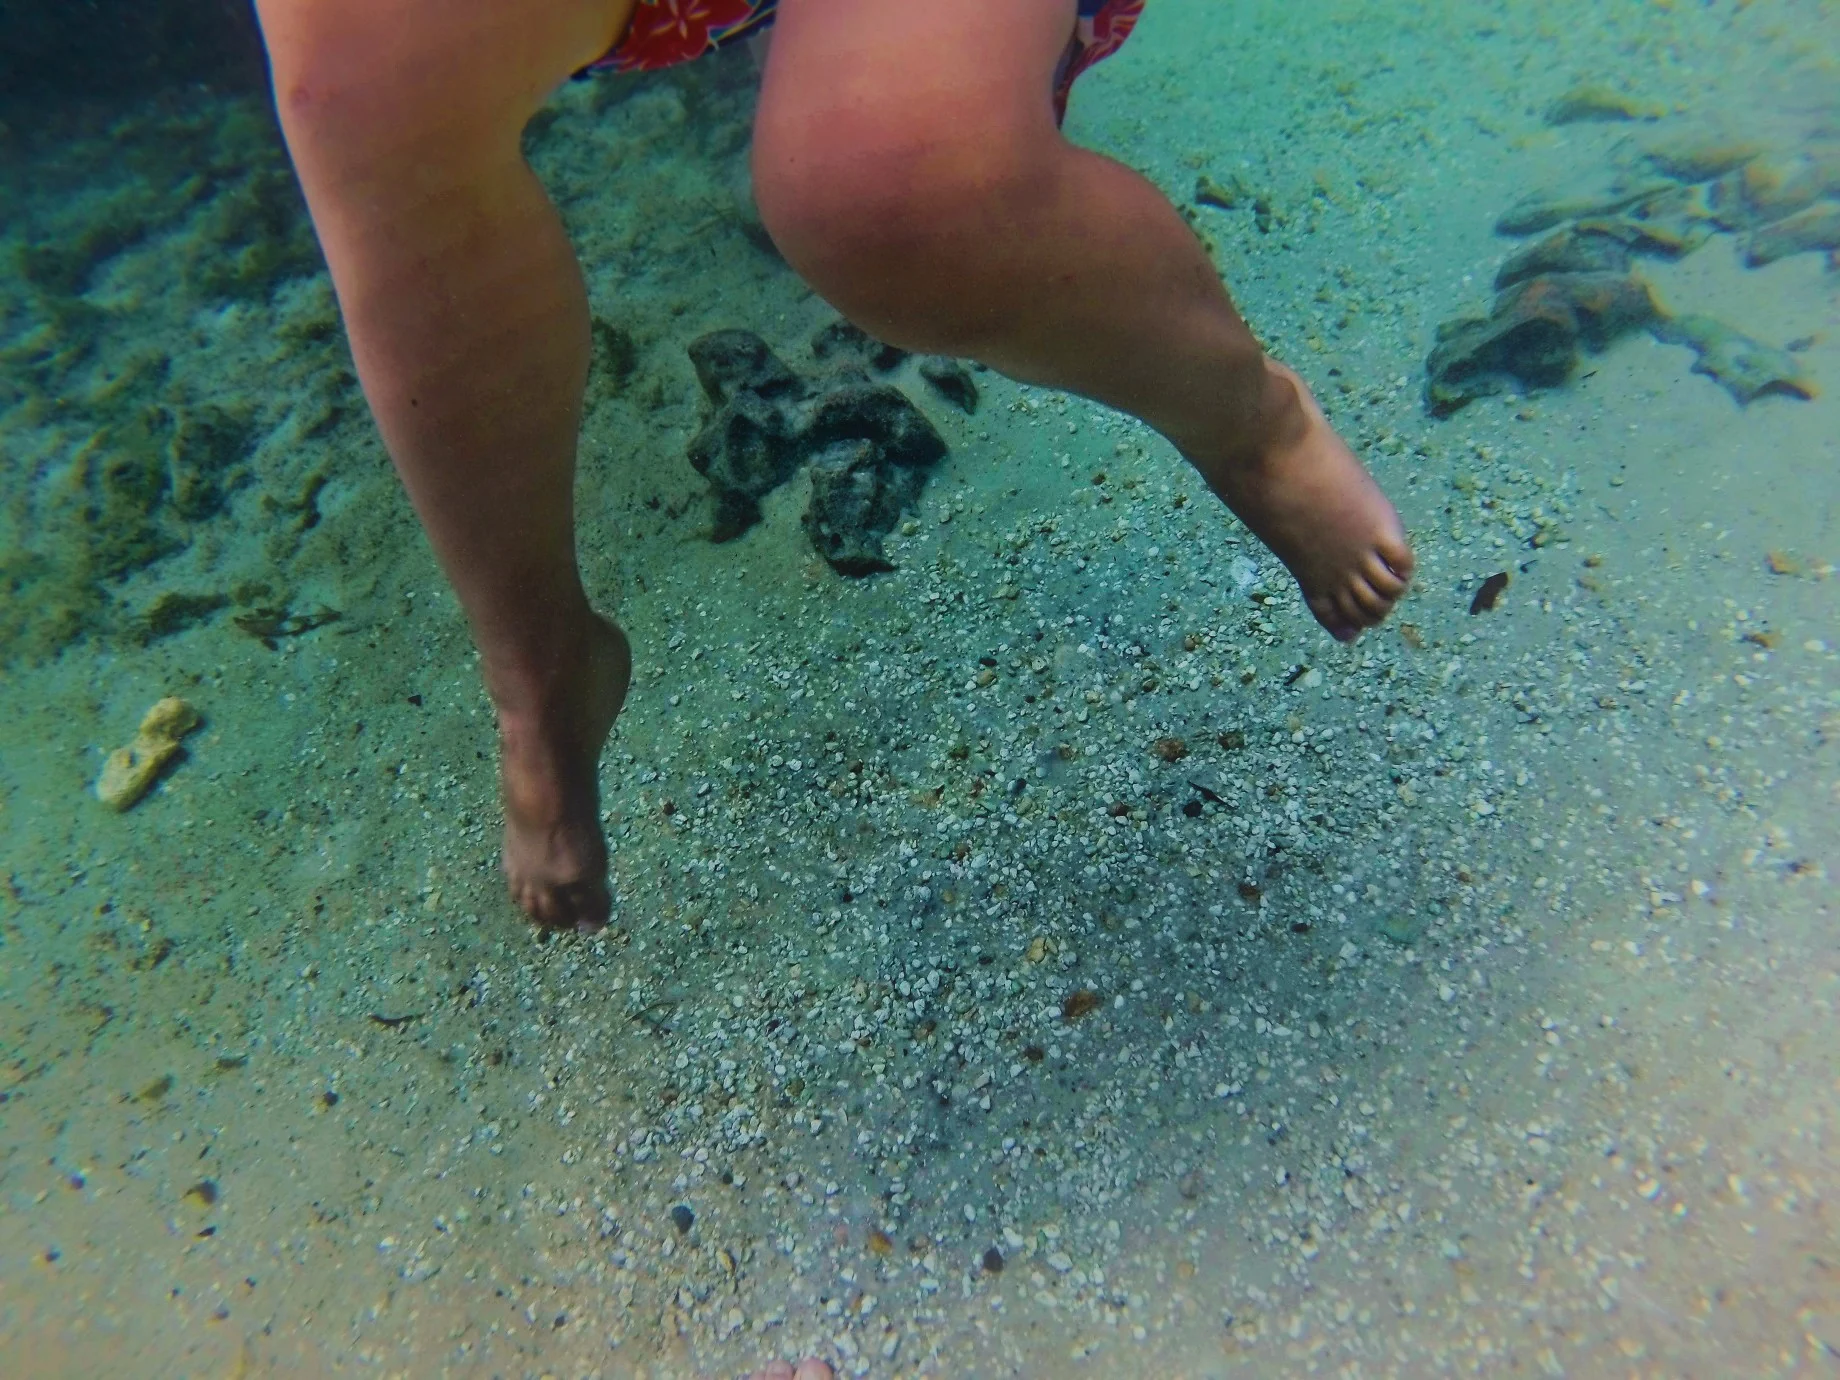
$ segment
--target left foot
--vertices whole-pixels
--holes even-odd
[[[1250,440],[1219,456],[1188,456],[1212,488],[1290,570],[1315,618],[1338,640],[1351,641],[1363,630],[1382,621],[1406,590],[1415,562],[1396,511],[1353,453],[1332,428],[1301,378],[1288,368],[1267,359],[1263,403]]]
[[[511,690],[503,676],[486,675],[498,713],[505,828],[503,864],[511,897],[539,926],[590,932],[604,927],[610,911],[606,850],[599,819],[597,777],[599,755],[626,697],[632,670],[630,647],[622,631],[610,622],[592,615],[569,650],[568,670],[539,685]]]

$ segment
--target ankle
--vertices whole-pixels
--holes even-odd
[[[501,721],[539,719],[576,708],[584,696],[592,696],[604,666],[612,662],[630,663],[630,652],[625,638],[616,625],[589,611],[580,619],[520,640],[517,645],[482,653],[482,676],[489,696]]]
[[[1261,354],[1238,369],[1222,390],[1222,409],[1212,423],[1211,434],[1193,449],[1183,447],[1185,453],[1207,478],[1253,467],[1299,442],[1309,426],[1310,417],[1299,382],[1290,372]]]

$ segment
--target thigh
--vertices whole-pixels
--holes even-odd
[[[391,127],[410,138],[433,122],[461,135],[469,126],[517,129],[564,79],[609,48],[628,25],[636,0],[257,0],[259,19],[270,57],[276,98],[284,123],[355,123],[374,136]]]

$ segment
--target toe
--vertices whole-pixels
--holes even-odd
[[[1350,602],[1357,606],[1363,614],[1364,622],[1370,625],[1384,619],[1392,604],[1392,600],[1379,593],[1363,578],[1356,576],[1351,578],[1348,588]]]
[[[540,926],[546,926],[552,923],[551,907],[548,894],[541,888],[524,883],[515,889],[514,898],[518,905],[533,922]]]
[[[1380,595],[1389,602],[1397,600],[1407,587],[1408,577],[1397,572],[1386,557],[1374,551],[1362,563],[1360,573],[1369,585]]]
[[[1342,624],[1357,631],[1369,625],[1374,621],[1356,597],[1351,585],[1344,585],[1336,591],[1334,602]]]
[[[782,1360],[776,1360],[765,1367],[749,1374],[746,1380],[793,1380],[793,1371],[790,1365]]]
[[[1415,568],[1415,559],[1411,549],[1403,537],[1389,538],[1376,543],[1375,551],[1395,576],[1402,582],[1409,583]]]
[[[1337,606],[1333,599],[1319,595],[1307,597],[1306,603],[1315,618],[1327,631],[1339,641],[1349,641],[1356,630],[1349,626],[1349,619]]]
[[[833,1380],[833,1373],[831,1367],[820,1359],[808,1357],[799,1364],[793,1380]]]
[[[584,884],[569,888],[568,919],[573,928],[580,932],[589,933],[597,932],[605,926],[610,909],[610,897],[605,887],[597,884]]]

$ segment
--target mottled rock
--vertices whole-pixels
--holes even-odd
[[[958,360],[940,356],[928,356],[917,366],[921,378],[941,397],[967,414],[975,414],[979,398],[977,386],[969,370]]]
[[[813,403],[808,422],[800,440],[810,453],[842,441],[862,439],[873,442],[888,463],[911,468],[928,468],[944,457],[948,448],[936,429],[901,391],[887,384],[847,383],[821,394]]]
[[[1752,232],[1746,245],[1745,260],[1748,266],[1759,267],[1799,253],[1840,250],[1840,202],[1829,201],[1817,204]]]
[[[810,462],[813,494],[803,523],[816,548],[839,571],[853,575],[888,569],[881,542],[923,487],[926,471],[947,453],[945,442],[918,408],[897,387],[871,382],[856,366],[855,345],[843,354],[849,366],[818,385],[794,375],[759,337],[745,331],[724,331],[700,338],[690,348],[699,379],[716,410],[689,445],[689,460],[709,480],[717,503],[712,535],[719,540],[738,535],[758,519],[760,500]]]
[[[1680,187],[1643,200],[1615,217],[1588,217],[1576,222],[1580,231],[1618,236],[1634,253],[1679,258],[1697,248],[1719,230],[1703,187]]]
[[[1675,183],[1651,179],[1643,179],[1633,182],[1619,180],[1600,186],[1536,190],[1524,196],[1499,217],[1495,227],[1499,234],[1519,236],[1546,230],[1568,221],[1591,216],[1610,215],[1674,189]]]
[[[1553,125],[1590,121],[1629,121],[1658,119],[1668,113],[1666,107],[1640,99],[1602,83],[1585,83],[1573,87],[1550,104],[1545,115],[1546,124]]]
[[[1632,256],[1629,247],[1622,238],[1599,229],[1585,230],[1576,225],[1566,225],[1517,250],[1504,262],[1495,279],[1496,289],[1504,289],[1530,278],[1553,273],[1600,273],[1625,274],[1631,266]]]
[[[804,527],[818,552],[841,574],[860,575],[893,569],[883,553],[883,540],[903,511],[917,497],[924,478],[918,471],[886,464],[872,443],[862,440],[836,442],[813,457],[810,470],[811,500],[804,516]]]
[[[1810,400],[1819,392],[1802,363],[1789,352],[1765,344],[1710,316],[1690,314],[1658,322],[1652,330],[1657,339],[1689,346],[1699,355],[1692,371],[1714,378],[1743,406],[1766,394],[1776,393]]]
[[[807,385],[778,358],[766,341],[751,331],[732,329],[708,333],[691,342],[687,349],[700,384],[709,400],[719,406],[744,391],[773,400],[803,398],[809,391]]]
[[[1753,140],[1717,131],[1689,130],[1674,132],[1655,138],[1645,146],[1644,159],[1656,171],[1684,183],[1696,183],[1714,178],[1741,166],[1764,152],[1764,146]]]
[[[802,457],[797,442],[799,424],[791,408],[772,399],[743,390],[722,404],[690,443],[689,456],[692,466],[720,491],[758,500],[792,475]]]
[[[1793,156],[1757,158],[1712,182],[1708,195],[1712,213],[1722,227],[1733,231],[1753,229],[1786,218],[1829,196],[1840,196],[1840,145],[1818,147]]]
[[[804,456],[797,440],[804,424],[800,406],[810,390],[758,336],[746,331],[728,329],[700,337],[688,349],[702,389],[717,408],[690,443],[688,457],[692,466],[710,482],[718,503],[713,534],[720,540],[738,535],[758,519],[758,501],[792,476]]]
[[[879,373],[891,372],[908,357],[908,352],[875,339],[849,321],[840,318],[819,330],[810,342],[813,357],[822,361],[838,360],[866,365]]]
[[[1638,277],[1605,273],[1546,274],[1520,282],[1498,296],[1489,315],[1444,323],[1427,364],[1427,407],[1436,414],[1447,415],[1477,397],[1515,389],[1526,390],[1556,386],[1571,376],[1582,348],[1600,350],[1614,338],[1653,321],[1660,313],[1649,287]]]

